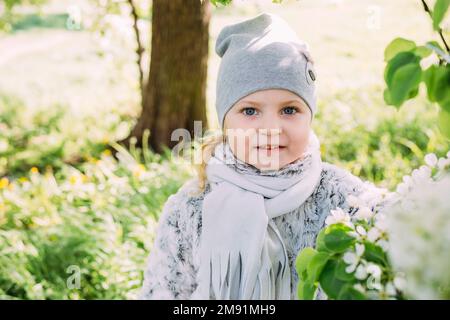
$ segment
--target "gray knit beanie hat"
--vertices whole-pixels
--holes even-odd
[[[276,15],[267,13],[261,13],[255,17],[241,22],[223,27],[217,39],[215,49],[216,53],[222,58],[218,74],[216,88],[216,107],[219,123],[223,129],[225,114],[238,100],[256,91],[268,89],[286,89],[296,94],[303,99],[310,109],[313,116],[316,111],[315,75],[313,60],[309,52],[307,44],[299,39],[295,33],[283,19]]]

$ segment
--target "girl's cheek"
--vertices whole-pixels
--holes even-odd
[[[299,138],[296,142],[296,153],[299,154],[303,154],[306,150],[309,140],[309,131],[305,132],[303,132],[300,136],[299,134]]]

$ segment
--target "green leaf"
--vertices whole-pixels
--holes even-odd
[[[319,252],[314,256],[313,256],[308,265],[307,270],[308,281],[311,283],[315,283],[319,279],[320,275],[330,256],[328,253],[324,252]]]
[[[333,224],[325,228],[324,237],[324,243],[327,249],[335,253],[339,253],[343,252],[355,243],[355,238],[348,234],[349,231],[352,231],[352,229],[344,224],[339,223],[337,224]]]
[[[336,271],[338,263],[337,263],[336,259],[329,259],[327,263],[323,269],[319,279],[320,285],[324,292],[325,292],[329,299],[337,299],[341,290],[346,284],[346,282],[341,280],[336,277]]]
[[[450,113],[445,111],[446,110],[441,110],[440,109],[438,122],[441,133],[449,139],[450,139]]]
[[[436,89],[439,70],[440,69],[437,65],[433,65],[426,69],[423,73],[423,80],[427,88],[427,95],[428,99],[432,102],[436,102],[436,98],[435,95]]]
[[[317,286],[308,282],[303,281],[299,281],[298,284],[297,291],[298,299],[303,300],[313,300],[317,289]]]
[[[411,90],[408,95],[407,99],[411,99],[417,96],[419,92],[419,88],[417,85],[417,87]]]
[[[364,251],[363,258],[369,261],[386,266],[388,265],[387,255],[386,254],[381,247],[373,243],[368,241],[364,241],[365,250]]]
[[[413,51],[413,53],[422,58],[428,57],[433,51],[429,48],[425,46],[417,46]]]
[[[320,230],[318,235],[316,239],[316,250],[320,252],[332,252],[326,247],[324,239],[325,237],[325,232],[326,228],[324,228]]]
[[[439,101],[439,105],[440,105],[442,109],[448,112],[450,112],[450,92],[446,92],[447,95],[445,99]]]
[[[307,269],[308,265],[313,257],[317,254],[317,251],[310,247],[306,247],[308,248],[303,249],[298,255],[296,259],[296,269],[300,279],[305,280],[306,280],[308,276],[307,273]]]
[[[366,300],[367,298],[364,294],[354,288],[353,285],[348,285],[344,286],[339,294],[338,299],[341,300]]]
[[[420,61],[420,57],[416,55],[412,52],[401,52],[394,57],[394,58],[389,61],[385,69],[384,76],[385,81],[389,88],[390,88],[393,80],[393,78],[397,70],[403,66],[410,64],[415,64],[419,65]]]
[[[444,66],[439,66],[439,76],[436,83],[434,95],[436,100],[443,110],[450,112],[450,65]]]
[[[312,248],[309,247],[302,250],[298,255],[296,259],[296,269],[299,276],[299,282],[298,280],[297,290],[298,298],[302,300],[309,300],[313,299],[317,288],[317,285],[314,284],[314,282],[309,281],[309,274],[307,270],[311,260],[315,258],[318,254],[318,252]]]
[[[418,87],[421,81],[422,77],[422,71],[418,63],[410,63],[397,69],[393,76],[391,83],[389,87],[391,100],[394,106],[399,107],[403,104],[404,101],[409,99],[417,95],[418,91]]]
[[[416,46],[415,42],[402,38],[399,37],[390,42],[386,48],[384,53],[384,57],[385,61],[388,61],[395,57],[397,54],[403,51],[410,51],[417,47]]]
[[[450,4],[450,0],[436,0],[433,11],[432,15],[433,21],[433,26],[434,30],[438,31],[440,28],[440,24],[444,18]]]
[[[450,66],[443,66],[433,65],[424,71],[423,79],[426,85],[427,89],[427,95],[430,101],[438,103],[442,108],[448,112],[450,112]]]

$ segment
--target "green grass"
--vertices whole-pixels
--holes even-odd
[[[33,167],[26,176],[9,181],[4,177],[0,182],[0,299],[134,299],[140,288],[146,257],[152,245],[155,227],[163,205],[168,196],[174,193],[193,172],[183,163],[176,162],[166,154],[162,157],[145,149],[147,162],[136,154],[119,149],[119,162],[106,152],[97,159],[91,159],[78,169],[65,164],[57,173],[48,168],[44,173]],[[75,275],[79,281],[73,281]]]

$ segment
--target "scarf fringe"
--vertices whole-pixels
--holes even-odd
[[[250,265],[248,261],[243,261],[241,252],[234,254],[228,252],[224,255],[217,252],[210,256],[210,268],[209,272],[210,276],[211,289],[216,299],[225,300],[238,299],[254,299],[269,300],[275,297],[283,298],[282,288],[277,287],[277,283],[281,284],[283,279],[286,275],[286,266],[279,262],[275,270],[271,264],[264,264],[269,267],[261,268],[257,274],[251,270],[243,270],[243,267]]]
[[[217,300],[218,299],[235,299],[236,294],[238,294],[239,284],[241,280],[242,266],[242,256],[241,252],[236,253],[230,252],[226,252],[223,254],[216,252],[210,256],[210,270],[209,270],[211,281],[212,289]],[[234,274],[237,270],[239,274]]]

